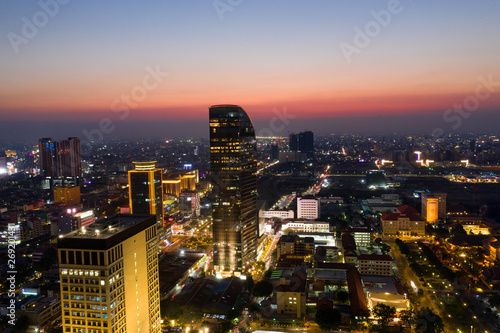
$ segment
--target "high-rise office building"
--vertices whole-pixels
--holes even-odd
[[[129,188],[129,202],[131,214],[139,214],[144,215],[148,214],[155,215],[157,223],[162,226],[164,221],[163,202],[163,178],[162,169],[156,167],[156,161],[150,161],[146,162],[134,162],[135,170],[131,170],[128,172]]]
[[[72,232],[58,239],[58,249],[61,289],[62,324],[64,332],[89,332],[101,333],[152,332],[159,333],[161,328],[158,265],[156,222],[154,216],[118,215]]]
[[[289,139],[289,149],[292,151],[298,151],[307,155],[307,157],[314,157],[314,135],[312,131],[306,131],[298,134],[290,134]]]
[[[58,141],[54,141],[50,138],[43,138],[39,140],[39,157],[40,175],[48,181],[50,188],[57,184],[60,185],[64,185],[68,184],[79,185],[82,174],[81,159],[81,148],[80,139],[75,137],[71,137],[66,140]]]
[[[214,189],[215,199],[212,204],[213,234],[214,241],[213,246],[214,253],[213,258],[215,274],[223,276],[242,274],[256,260],[256,252],[258,232],[257,223],[257,168],[256,139],[253,124],[246,112],[241,107],[234,105],[216,105],[209,108],[210,132],[210,159],[212,183]]]
[[[313,157],[314,155],[314,136],[312,131],[307,131],[299,133],[298,142],[298,148],[302,153],[306,153],[308,157]]]
[[[43,177],[56,177],[56,165],[55,161],[56,155],[55,142],[50,139],[52,138],[43,138],[39,140],[39,157],[40,175]]]
[[[57,155],[56,162],[57,162],[56,166],[57,174],[63,177],[81,177],[82,172],[81,163],[81,149],[80,138],[71,137],[66,140],[56,142],[56,151]]]
[[[298,135],[294,133],[291,133],[289,136],[289,150],[292,151],[298,151]]]

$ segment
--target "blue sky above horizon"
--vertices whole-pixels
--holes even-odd
[[[492,0],[482,1],[420,1],[400,0],[398,13],[371,38],[368,45],[352,56],[350,64],[342,52],[341,43],[354,45],[355,27],[364,30],[366,24],[375,20],[372,11],[388,10],[389,1],[255,1],[243,0],[220,18],[213,1],[122,1],[72,0],[59,5],[58,11],[24,44],[19,44],[17,54],[9,39],[14,33],[22,37],[23,16],[33,23],[33,16],[43,10],[38,1],[1,1],[0,8],[0,118],[10,122],[33,120],[41,122],[58,121],[73,122],[98,121],[104,117],[121,121],[120,114],[112,112],[112,105],[125,107],[122,97],[140,88],[149,72],[146,68],[156,68],[169,73],[142,98],[137,100],[124,121],[153,121],[207,119],[209,105],[225,103],[240,104],[254,119],[265,120],[273,117],[272,109],[285,107],[299,118],[332,119],[350,117],[431,114],[437,119],[449,108],[475,92],[479,83],[478,78],[492,76],[495,82],[500,81],[500,2]],[[482,102],[473,117],[481,117],[483,110],[496,114],[500,109],[500,86]]]

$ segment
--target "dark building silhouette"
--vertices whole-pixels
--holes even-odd
[[[279,158],[279,146],[275,144],[274,143],[271,147],[271,159],[274,160],[278,160]]]
[[[314,136],[312,131],[307,131],[299,133],[298,143],[298,147],[299,149],[302,153],[306,153],[308,157],[313,157],[314,149]]]
[[[368,170],[366,174],[366,184],[368,188],[385,188],[386,186],[386,182],[385,171],[383,170]]]
[[[43,138],[39,140],[39,159],[40,173],[46,183],[43,187],[50,188],[56,185],[63,185],[68,184],[79,185],[82,176],[81,159],[81,148],[80,139],[75,137],[71,137],[66,140],[58,141],[54,141],[50,138]]]
[[[289,150],[294,151],[298,151],[298,135],[293,133],[291,133],[289,137]]]
[[[307,155],[307,157],[314,157],[314,135],[312,131],[306,131],[298,134],[290,134],[289,141],[289,149],[292,151],[298,151]]]
[[[242,274],[255,260],[258,231],[257,224],[257,170],[256,139],[253,124],[247,114],[241,107],[234,105],[216,105],[209,108],[210,132],[210,159],[212,183],[214,190],[215,199],[212,205],[213,230],[214,272],[223,276]]]

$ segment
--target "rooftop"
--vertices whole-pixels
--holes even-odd
[[[405,205],[397,207],[397,211],[400,213],[407,214],[418,214],[418,212],[412,207],[408,205]]]
[[[98,249],[107,249],[117,244],[151,226],[156,224],[156,220],[154,215],[142,215],[120,214],[107,219],[100,220],[90,225],[62,236],[58,240],[58,248],[65,248]]]
[[[369,254],[362,254],[358,256],[358,260],[363,260],[390,261],[391,261],[392,263],[393,259],[391,256],[387,255]]]

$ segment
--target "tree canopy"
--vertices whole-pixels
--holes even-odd
[[[426,308],[421,308],[416,318],[416,328],[417,332],[426,333],[439,333],[444,332],[444,324],[442,318],[435,314],[430,308],[424,307]]]
[[[268,281],[266,279],[255,284],[254,289],[254,295],[257,297],[266,297],[270,296],[273,292],[273,285]]]
[[[322,330],[327,331],[335,329],[340,325],[341,321],[341,313],[337,309],[329,308],[324,308],[317,310],[315,317],[316,322]]]
[[[381,303],[379,303],[374,307],[373,308],[373,314],[375,318],[377,318],[381,327],[384,328],[394,319],[396,315],[396,311],[395,307],[389,306],[385,304]]]

